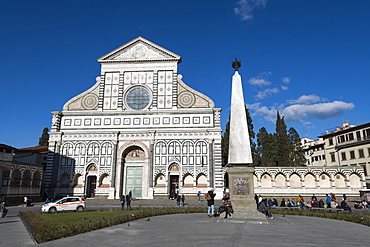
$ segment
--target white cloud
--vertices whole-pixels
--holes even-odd
[[[285,84],[289,84],[291,79],[288,77],[283,77],[282,80]]]
[[[269,88],[262,91],[259,91],[256,96],[257,99],[262,99],[267,97],[268,96],[279,92],[279,89],[277,88]]]
[[[248,81],[249,84],[254,86],[258,86],[260,87],[270,85],[271,83],[267,78],[270,74],[271,76],[271,72],[264,72],[255,77],[251,77]]]
[[[272,106],[272,107],[263,106],[259,103],[248,105],[248,108],[252,110],[252,114],[262,117],[268,121],[275,122],[276,120],[276,112],[279,111],[281,116],[285,116],[285,120],[290,121],[296,122],[300,122],[304,124],[309,124],[314,119],[319,119],[321,120],[336,117],[342,114],[347,111],[351,110],[356,106],[352,103],[349,103],[341,101],[335,101],[331,102],[310,104],[296,104],[290,105],[286,107],[281,106],[279,107]]]
[[[281,85],[281,89],[284,90],[288,90],[289,88],[289,87]]]
[[[240,17],[241,19],[246,21],[248,20],[252,20],[253,18],[253,13],[256,8],[260,8],[260,7],[264,8],[266,6],[267,0],[240,0],[236,3],[237,5],[238,6],[234,8],[234,13]]]
[[[298,98],[299,99],[293,100],[288,100],[287,102],[290,104],[310,104],[319,102],[324,101],[328,101],[328,100],[317,95],[303,95]]]

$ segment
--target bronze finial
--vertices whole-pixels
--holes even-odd
[[[241,61],[238,61],[236,57],[234,62],[233,60],[232,63],[232,67],[236,70],[234,71],[238,71],[238,70],[241,66]]]

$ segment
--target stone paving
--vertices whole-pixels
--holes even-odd
[[[162,246],[322,246],[326,245],[335,246],[370,246],[370,228],[359,224],[341,221],[311,217],[274,215],[274,219],[268,220],[268,224],[261,224],[257,221],[251,221],[240,219],[209,218],[204,214],[182,214],[180,215],[168,215],[151,217],[150,219],[142,219],[86,233],[41,244],[38,246]],[[37,245],[28,234],[17,215],[20,210],[40,210],[40,203],[31,208],[15,207],[9,207],[9,216],[4,219],[0,218],[0,246],[32,246]],[[176,201],[168,200],[139,200],[133,202],[133,207],[140,206],[169,206],[176,205]],[[119,207],[119,200],[87,200],[88,207]],[[200,205],[205,206],[206,202],[199,203],[194,200],[188,200],[188,205]]]

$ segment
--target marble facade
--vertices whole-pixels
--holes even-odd
[[[182,194],[195,196],[198,191],[206,192],[212,187],[221,197],[223,186],[223,177],[221,163],[221,143],[220,108],[215,108],[212,100],[203,94],[187,86],[182,80],[182,75],[178,74],[178,65],[181,61],[181,57],[141,37],[140,36],[98,59],[101,66],[101,73],[96,79],[96,83],[91,88],[69,100],[64,106],[62,111],[53,111],[52,127],[50,132],[48,161],[45,173],[45,189],[50,197],[59,197],[68,194],[90,197],[98,197],[116,199],[132,190],[134,197],[148,199],[159,196],[168,196],[171,190],[175,190]]]

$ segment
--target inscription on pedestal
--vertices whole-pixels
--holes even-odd
[[[234,195],[249,195],[249,189],[248,185],[249,183],[248,178],[234,178]]]

